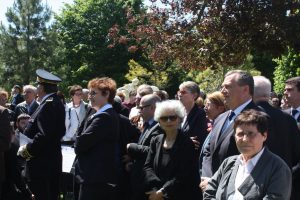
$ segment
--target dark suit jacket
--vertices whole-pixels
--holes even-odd
[[[26,106],[26,102],[25,101],[17,105],[14,111],[15,113],[15,121],[16,121],[18,116],[21,114],[25,113],[26,114],[32,115],[38,107],[39,105],[35,100],[31,106],[30,105],[29,112],[28,111]]]
[[[233,127],[234,123],[231,123],[227,128],[221,135],[221,131],[224,124],[229,116],[230,112],[231,111],[227,111],[227,112],[220,114],[215,121],[213,128],[210,134],[211,134],[210,140],[208,144],[205,148],[203,153],[204,155],[202,165],[202,177],[211,177],[218,169],[221,164],[226,158],[230,156],[239,154],[236,145],[234,135],[234,131]],[[260,110],[252,101],[244,108],[244,110],[253,109]]]
[[[61,139],[65,133],[65,110],[64,106],[61,101],[56,94],[51,94],[47,99],[43,101],[29,120],[29,122],[24,132],[25,135],[33,140],[33,142],[27,144],[27,148],[29,153],[33,156],[26,164],[26,177],[31,178],[50,177],[62,172]]]
[[[162,180],[158,172],[160,168],[163,144],[165,139],[165,135],[160,135],[156,137],[151,141],[150,150],[147,157],[144,167],[145,179],[144,177],[145,187],[145,192],[150,190],[164,188],[164,194],[168,199],[173,200],[181,200],[185,199],[190,200],[195,199],[195,200],[200,198],[200,191],[198,187],[199,182],[198,165],[198,159],[195,151],[193,143],[190,138],[186,136],[181,133],[178,133],[176,140],[171,150],[170,155],[170,160],[166,167],[168,167],[167,174],[163,174],[166,180]]]
[[[206,115],[205,111],[201,108],[200,108],[195,104],[194,106],[187,116],[187,118],[185,122],[182,127],[182,133],[189,137],[193,137],[197,136],[198,140],[200,143],[200,148],[199,148],[200,150],[202,146],[208,133],[207,130],[207,122]]]
[[[77,132],[77,136],[75,142],[75,152],[77,156],[75,163],[75,175],[77,183],[88,184],[102,183],[104,184],[108,183],[115,184],[117,183],[117,177],[118,173],[117,168],[117,160],[121,159],[118,156],[119,125],[119,117],[112,107],[103,112],[97,115],[89,117],[79,129],[80,132]]]
[[[281,157],[287,164],[290,167],[294,166],[298,162],[300,161],[300,134],[296,122],[293,117],[272,106],[267,102],[263,101],[257,103],[258,106],[262,108],[262,110],[270,116],[269,130],[267,139],[266,144],[271,151]]]
[[[149,150],[150,143],[152,138],[160,134],[162,134],[161,129],[158,123],[156,122],[152,122],[155,123],[151,125],[151,128],[147,129],[148,130],[143,133],[144,134],[143,138],[137,143],[131,143],[129,149],[128,147],[128,152],[129,156],[135,160],[141,160],[145,161],[146,158]]]
[[[128,149],[128,154],[133,160],[133,162],[130,168],[130,173],[131,183],[133,190],[132,198],[137,200],[141,200],[146,197],[145,196],[142,181],[143,183],[143,167],[149,151],[151,139],[158,135],[163,134],[162,130],[157,122],[155,122],[155,124],[151,126],[148,130],[143,133],[144,137],[137,143],[131,143],[129,148]]]
[[[4,152],[8,150],[10,145],[11,134],[10,131],[11,131],[10,126],[8,109],[4,108],[5,107],[0,106],[0,186],[1,188],[1,183],[4,179],[5,178],[4,159]]]

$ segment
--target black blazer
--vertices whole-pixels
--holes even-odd
[[[27,114],[32,115],[38,107],[39,105],[35,100],[31,106],[30,105],[29,112],[26,107],[26,103],[25,101],[17,105],[14,111],[15,113],[15,121],[17,121],[17,117],[21,114],[23,113]]]
[[[265,101],[261,101],[256,104],[266,113],[270,116],[269,130],[267,139],[266,144],[271,151],[281,157],[287,164],[290,168],[300,161],[300,134],[298,129],[297,124],[294,118],[288,114],[283,112],[279,109],[275,108]]]
[[[1,183],[4,180],[5,176],[4,152],[8,150],[9,149],[11,136],[10,131],[10,126],[8,109],[3,108],[5,107],[0,106],[0,187],[2,186]]]
[[[200,108],[195,104],[194,106],[187,116],[187,118],[185,122],[182,127],[182,133],[189,137],[193,137],[197,136],[198,140],[200,143],[200,148],[199,148],[200,150],[202,146],[208,133],[207,130],[207,122],[206,115],[205,111],[201,108]],[[199,150],[198,154],[200,152]]]
[[[200,199],[200,191],[198,187],[199,182],[198,165],[198,159],[195,151],[193,143],[190,138],[180,133],[178,133],[176,140],[171,150],[170,158],[170,162],[168,164],[168,173],[163,177],[167,177],[167,181],[163,182],[158,174],[158,171],[160,167],[162,153],[162,149],[165,138],[165,135],[160,135],[156,137],[151,141],[150,150],[147,157],[144,167],[145,179],[144,177],[145,188],[145,192],[150,190],[164,188],[164,194],[168,199],[173,200],[181,200],[185,199],[190,200],[195,199]]]
[[[91,115],[84,123],[77,134],[75,142],[75,151],[76,155],[75,168],[75,177],[77,182],[87,184],[100,183],[104,183],[117,184],[118,169],[119,153],[119,146],[118,142],[119,138],[119,117],[112,107],[101,114],[95,115]]]
[[[205,148],[203,153],[204,155],[202,165],[202,177],[211,177],[218,169],[221,164],[226,158],[230,156],[239,154],[237,149],[235,140],[234,135],[233,123],[220,135],[223,126],[229,116],[230,112],[231,111],[227,111],[219,115],[216,119],[212,131],[209,133],[211,134],[209,143]],[[260,110],[254,103],[252,100],[243,110],[253,109]]]
[[[50,177],[58,174],[56,173],[61,173],[62,169],[61,139],[65,133],[65,109],[63,104],[60,99],[56,94],[51,94],[47,99],[43,101],[29,120],[29,122],[24,132],[25,135],[30,138],[34,141],[26,145],[29,152],[33,157],[26,164],[26,177],[28,178],[33,177],[37,178],[44,177]]]

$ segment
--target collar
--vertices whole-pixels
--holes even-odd
[[[46,94],[41,101],[42,104],[49,96],[50,96],[56,93],[49,93],[51,94]]]
[[[151,119],[146,122],[150,125],[148,126],[153,126],[151,125],[155,122],[153,117],[152,119],[151,117]]]
[[[244,160],[241,153],[241,155],[239,155],[239,157],[240,165],[245,166],[245,167],[250,174],[251,172],[256,165],[258,161],[262,155],[262,154],[264,151],[265,147],[263,147],[256,155],[246,162]]]
[[[293,111],[294,109],[298,111],[299,113],[300,111],[300,106],[296,108],[291,107],[290,109],[290,113],[292,113],[292,109]]]
[[[112,108],[112,105],[108,103],[106,104],[102,107],[94,114],[93,114],[91,118],[92,118],[102,113],[111,108]]]
[[[250,99],[238,107],[234,110],[232,111],[235,113],[235,117],[234,118],[240,114],[243,110],[252,100],[253,99]]]

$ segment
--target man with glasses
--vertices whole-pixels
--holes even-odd
[[[133,160],[133,163],[130,170],[131,172],[131,177],[133,192],[132,196],[132,200],[141,200],[145,197],[144,191],[142,186],[143,176],[142,171],[148,152],[151,139],[161,133],[158,131],[159,125],[154,119],[154,114],[156,107],[155,103],[160,102],[160,98],[156,95],[152,94],[149,94],[142,97],[139,103],[138,108],[140,110],[140,114],[143,120],[143,130],[140,136],[138,143],[128,143],[127,148],[129,157]]]
[[[225,99],[225,104],[228,106],[229,110],[218,117],[215,121],[214,126],[210,134],[211,134],[210,140],[204,150],[204,155],[202,165],[202,169],[201,182],[200,186],[202,190],[205,190],[208,181],[211,176],[216,172],[223,161],[228,157],[239,153],[235,144],[234,135],[233,122],[237,115],[241,113],[242,111],[250,109],[254,109],[259,110],[252,100],[252,96],[254,91],[254,81],[252,76],[248,73],[244,71],[238,70],[234,70],[227,73],[223,82],[221,91]]]

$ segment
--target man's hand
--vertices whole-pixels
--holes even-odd
[[[27,147],[26,145],[22,145],[24,146],[20,146],[18,150],[17,155],[22,157],[26,159],[26,161],[30,160],[32,157],[32,155],[28,152]]]
[[[208,184],[208,181],[211,179],[208,177],[201,177],[201,182],[199,186],[203,192],[204,191],[205,191]]]
[[[197,136],[193,137],[190,137],[190,138],[194,144],[196,150],[198,150],[200,146],[200,142],[197,140]]]
[[[155,191],[157,190],[153,190],[153,191],[146,192],[147,195],[149,195],[148,200],[163,200],[163,194],[161,190]]]

